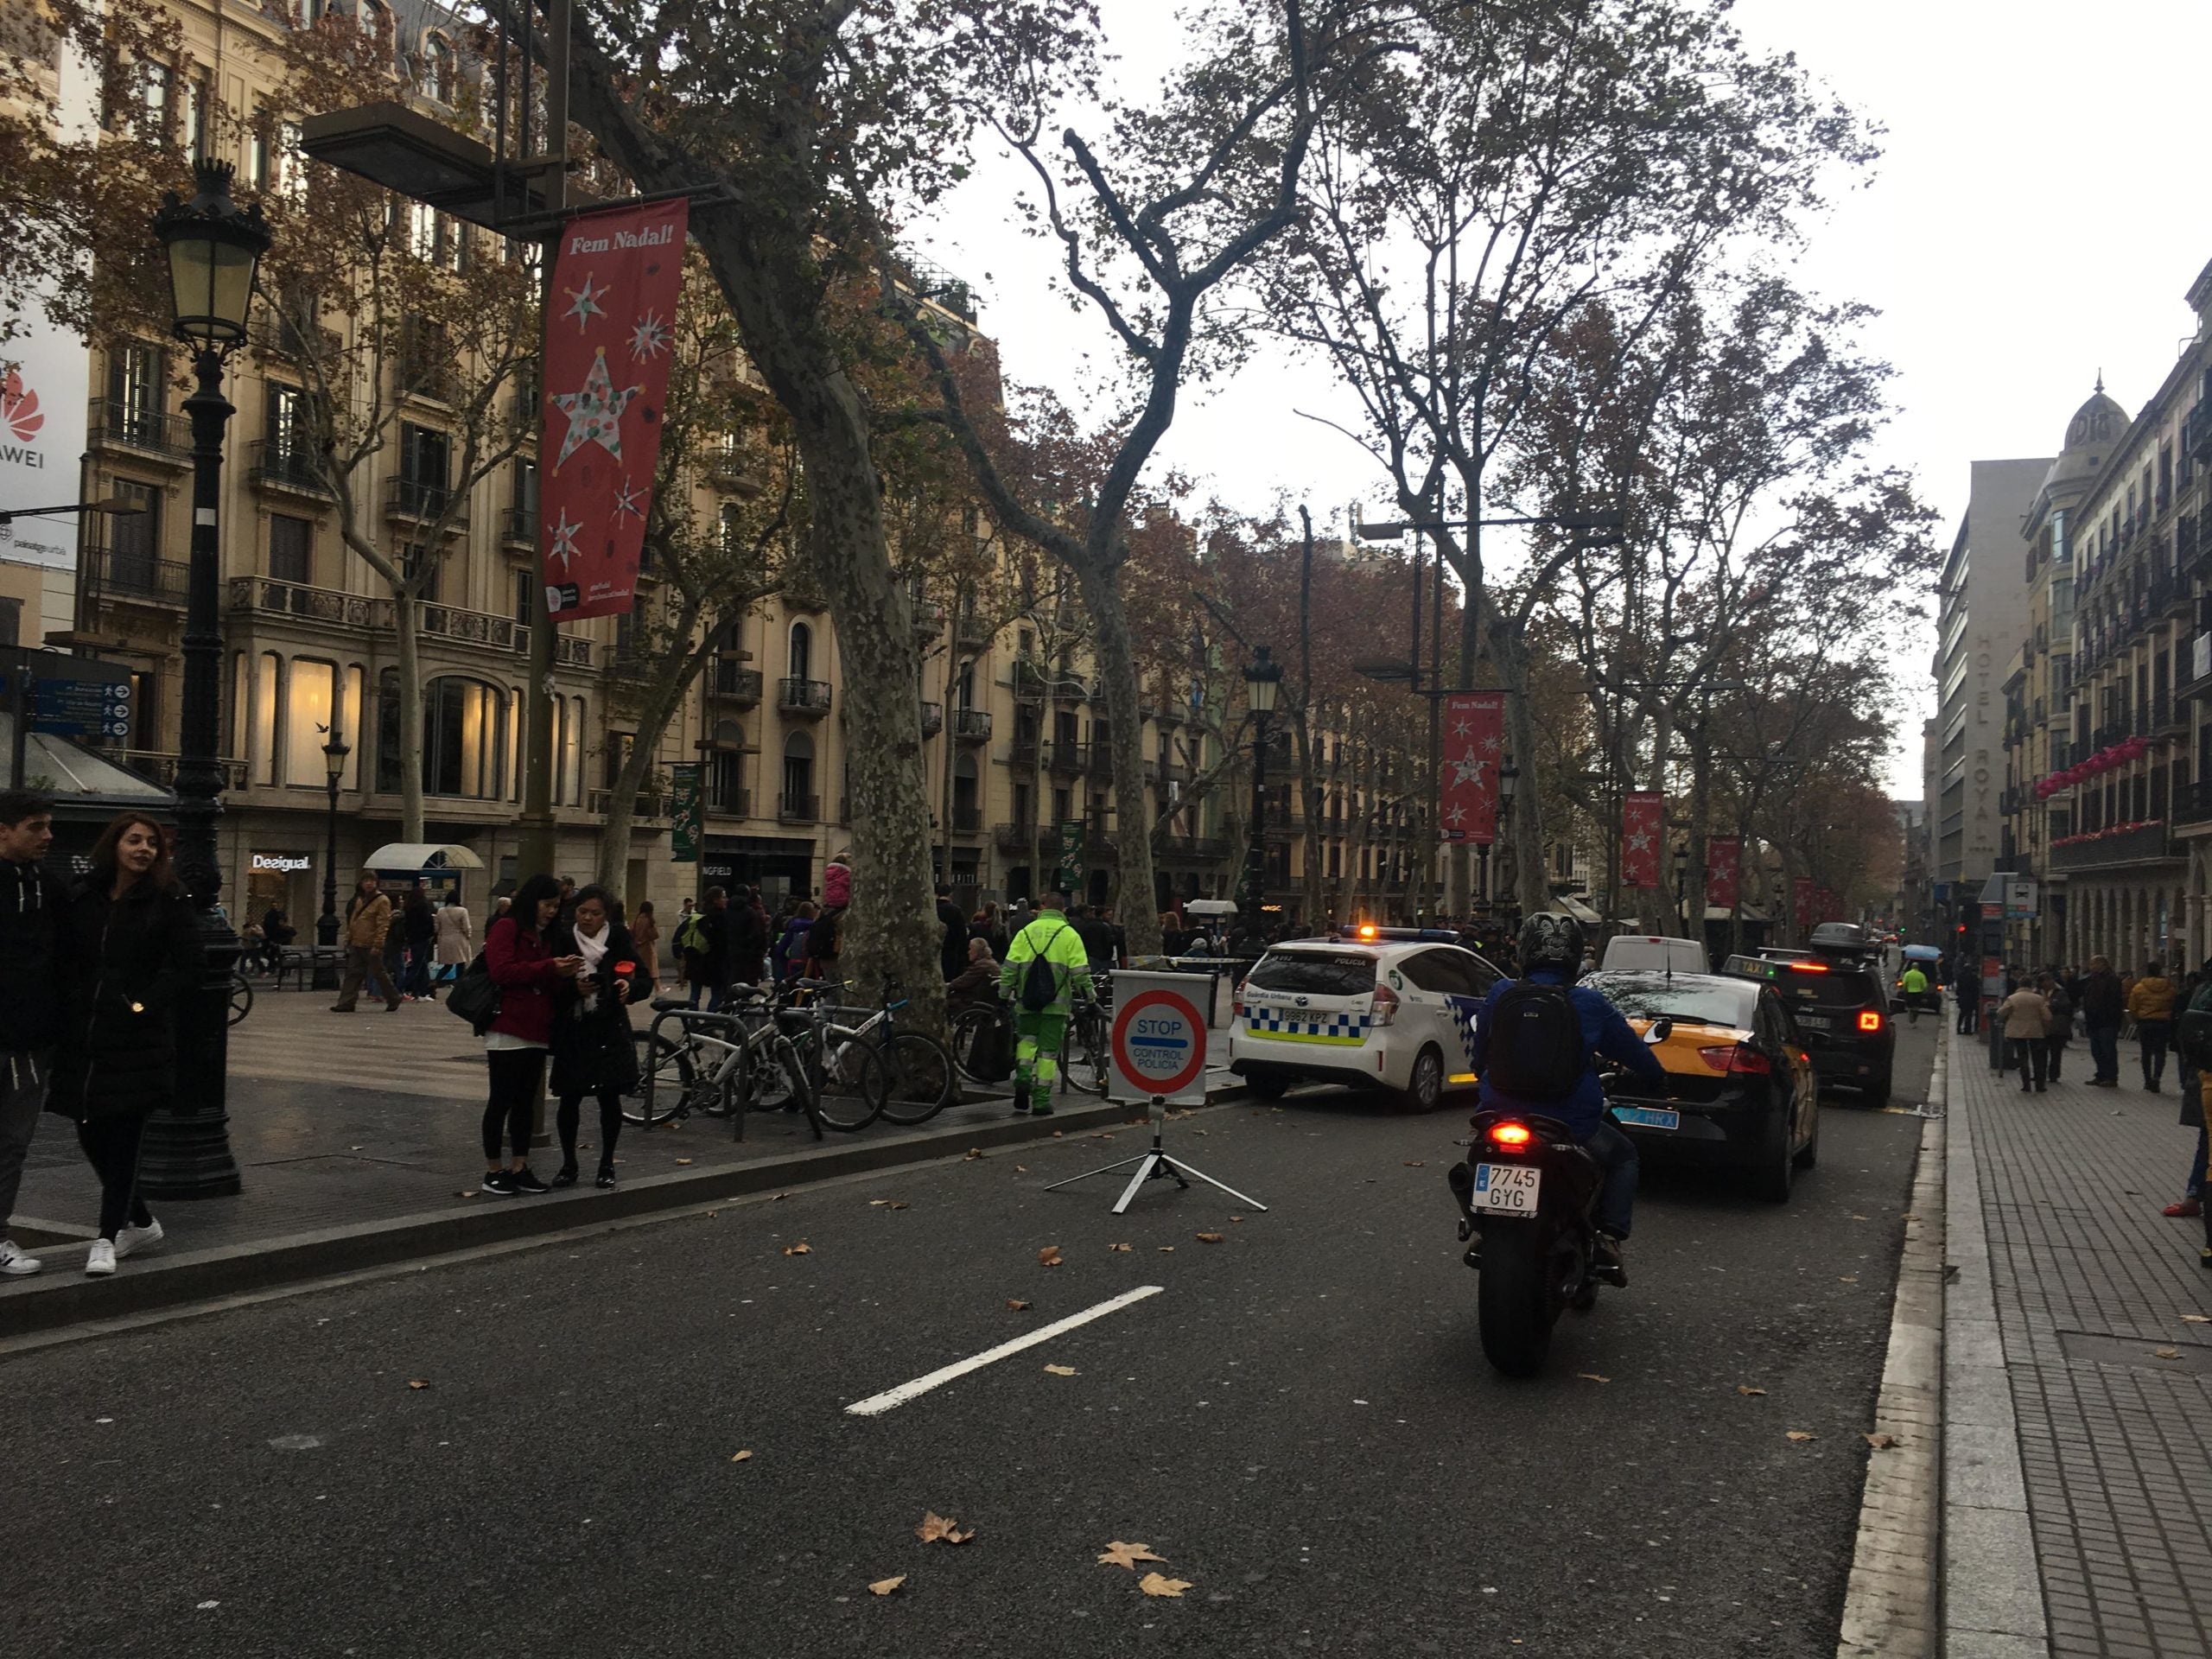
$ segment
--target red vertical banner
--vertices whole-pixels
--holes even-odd
[[[1738,901],[1741,845],[1740,837],[1726,836],[1709,838],[1707,848],[1707,903],[1732,912]]]
[[[1837,922],[1843,919],[1841,903],[1833,890],[1821,887],[1816,890],[1815,917],[1816,923]]]
[[[557,620],[625,613],[632,608],[658,458],[688,226],[688,202],[681,200],[576,216],[564,223],[555,246],[552,284],[544,315],[540,468],[541,573],[550,614]]]
[[[1623,800],[1621,870],[1623,885],[1628,887],[1658,887],[1661,884],[1661,838],[1662,830],[1663,798],[1659,791],[1636,791],[1626,794]]]
[[[1813,910],[1815,900],[1815,884],[1810,876],[1797,876],[1793,880],[1793,906],[1796,928],[1802,931],[1813,925]]]
[[[1491,844],[1497,840],[1498,802],[1497,788],[1503,750],[1503,694],[1467,693],[1446,697],[1442,715],[1443,774],[1440,796],[1440,834],[1444,841]]]

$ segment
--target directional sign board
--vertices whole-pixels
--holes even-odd
[[[0,652],[0,702],[26,712],[28,729],[83,741],[129,737],[133,693],[128,670],[121,665],[49,651],[16,649]]]
[[[1207,1055],[1207,1025],[1205,1010],[1211,995],[1206,976],[1123,971],[1113,975],[1115,1008],[1109,1030],[1109,1099],[1144,1103],[1160,1097],[1169,1103],[1203,1104]]]

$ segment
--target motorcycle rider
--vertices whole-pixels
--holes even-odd
[[[1573,986],[1586,950],[1583,931],[1573,916],[1561,912],[1535,912],[1523,920],[1516,939],[1517,954],[1526,983],[1559,988],[1569,1001],[1580,1025],[1580,1070],[1560,1092],[1546,1098],[1523,1098],[1507,1093],[1494,1083],[1488,1052],[1500,1002],[1524,982],[1502,979],[1493,986],[1477,1017],[1471,1050],[1471,1065],[1481,1077],[1478,1102],[1484,1110],[1536,1113],[1565,1124],[1604,1173],[1594,1219],[1599,1237],[1596,1261],[1599,1272],[1618,1286],[1626,1284],[1624,1248],[1630,1226],[1640,1166],[1634,1143],[1606,1117],[1606,1103],[1594,1062],[1599,1056],[1615,1061],[1649,1084],[1663,1089],[1667,1073],[1659,1060],[1611,1002],[1597,990]]]

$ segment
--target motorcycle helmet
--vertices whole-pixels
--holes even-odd
[[[1571,914],[1556,912],[1541,912],[1529,914],[1522,923],[1516,941],[1521,970],[1524,975],[1540,970],[1555,971],[1571,979],[1580,971],[1586,948],[1583,928]]]

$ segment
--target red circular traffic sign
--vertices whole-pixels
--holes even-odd
[[[1182,993],[1155,988],[1139,993],[1116,1011],[1109,1036],[1113,1058],[1126,1077],[1142,1084],[1150,1094],[1175,1095],[1202,1075],[1206,1063],[1206,1027],[1192,1001]],[[1182,1027],[1178,1034],[1155,1029],[1171,1014]],[[1142,1030],[1136,1030],[1139,1016],[1154,1010]],[[1188,1056],[1179,1055],[1178,1050],[1188,1046]]]

